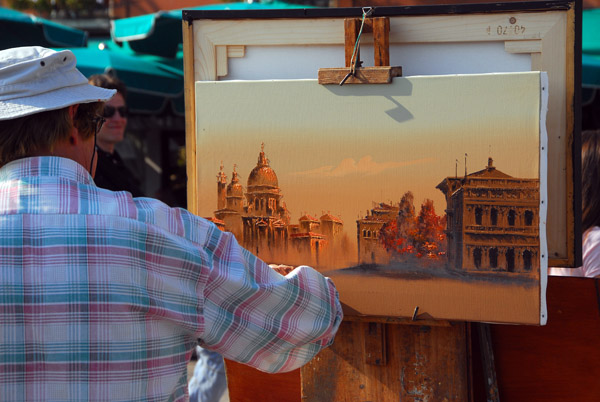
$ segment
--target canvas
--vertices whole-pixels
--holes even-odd
[[[546,206],[546,160],[545,113],[547,96],[544,72],[394,78],[390,85],[320,85],[314,80],[196,82],[197,181],[200,213],[222,229],[234,233],[240,244],[270,264],[310,265],[334,279],[347,314],[538,324],[546,321],[544,296],[547,260],[545,232]]]

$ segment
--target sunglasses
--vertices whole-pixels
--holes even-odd
[[[117,112],[118,111],[121,117],[127,117],[128,112],[127,107],[123,106],[117,107],[116,108],[112,106],[104,106],[103,115],[103,117],[108,118],[110,118],[114,116],[115,112]]]

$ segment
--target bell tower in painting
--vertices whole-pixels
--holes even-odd
[[[221,161],[220,170],[217,175],[217,209],[220,210],[226,207],[227,183],[227,176],[225,175],[223,163]]]

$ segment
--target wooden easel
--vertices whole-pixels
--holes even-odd
[[[471,366],[477,367],[478,349],[474,346],[475,357],[471,363],[470,330],[475,324],[420,319],[392,319],[376,317],[354,317],[347,315],[333,344],[302,369],[302,386],[299,370],[282,374],[265,374],[238,363],[226,362],[231,401],[356,401],[472,400]],[[503,7],[519,20],[526,20],[528,32],[540,32],[535,38],[524,40],[517,36],[495,37],[493,28],[505,22],[495,19],[495,11],[482,5],[468,5],[470,15],[457,12],[456,6],[444,8],[444,15],[436,15],[428,8],[426,15],[415,15],[420,22],[403,29],[401,37],[388,37],[394,45],[420,43],[469,42],[474,41],[502,43],[507,52],[531,54],[532,70],[548,70],[553,78],[551,93],[560,95],[549,109],[556,111],[550,115],[549,124],[566,143],[573,141],[573,63],[569,61],[576,32],[571,26],[578,17],[573,8],[563,14],[555,4],[536,5],[544,9],[544,13],[524,13],[521,5],[514,9]],[[357,38],[357,17],[352,25],[345,21],[345,39],[327,18],[315,18],[305,22],[305,15],[293,15],[300,23],[290,35],[290,22],[277,13],[277,18],[237,20],[223,28],[211,13],[197,17],[191,16],[184,28],[186,83],[187,162],[189,181],[189,204],[192,211],[198,208],[198,197],[195,118],[195,81],[218,80],[227,75],[228,57],[242,57],[246,47],[270,45],[311,45],[328,44],[345,45],[345,70],[327,83],[338,85],[351,69],[353,48]],[[576,395],[593,387],[579,387],[574,380],[571,387],[554,380],[552,390],[548,391],[548,368],[541,376],[530,369],[539,365],[539,333],[553,328],[518,326],[491,326],[495,344],[510,332],[511,338],[499,344],[515,353],[498,353],[499,380],[503,400],[521,401],[524,389],[541,400],[549,400],[548,395]],[[573,227],[573,210],[555,208],[548,215],[570,223],[556,230],[550,225],[553,265],[574,264],[573,240],[581,237]],[[558,365],[552,372],[562,377],[562,363],[573,354],[564,342],[565,332],[575,338],[581,337],[570,321],[560,336],[552,337],[552,347],[545,350]],[[381,53],[376,49],[385,47],[385,40],[377,39],[381,32],[374,18],[364,20],[363,33],[372,30],[375,44],[375,67],[389,67],[389,51]],[[571,148],[566,147],[566,153],[555,152],[554,157],[566,155],[567,179],[566,192],[559,185],[556,194],[566,194],[566,200],[551,205],[577,204],[573,199],[572,171]],[[345,84],[370,84],[391,82],[391,78],[379,79],[364,76],[371,67],[361,67],[359,48],[355,59],[360,63],[355,76],[349,77]],[[576,289],[556,296],[562,303],[572,295],[580,295]],[[555,247],[563,237],[570,245],[564,253]],[[571,315],[561,305],[550,315]],[[396,19],[410,21],[410,17],[392,14],[392,27]],[[590,354],[579,341],[582,351],[574,361]],[[530,354],[529,366],[523,365],[523,352]],[[261,28],[267,21],[269,30],[266,36]],[[307,37],[307,32],[318,34],[318,39]],[[324,15],[319,11],[319,17],[336,17],[340,15]],[[194,28],[195,18],[203,22]],[[261,35],[247,35],[255,29]],[[563,53],[566,41],[567,63]],[[536,379],[540,387],[531,386]],[[454,29],[468,25],[470,29]]]

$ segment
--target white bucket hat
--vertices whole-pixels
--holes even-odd
[[[34,46],[9,49],[0,51],[0,120],[8,120],[46,111],[59,109],[75,104],[105,101],[112,97],[117,91],[89,85],[86,77],[76,69],[76,60],[74,54],[69,50],[56,51],[41,47]]]

